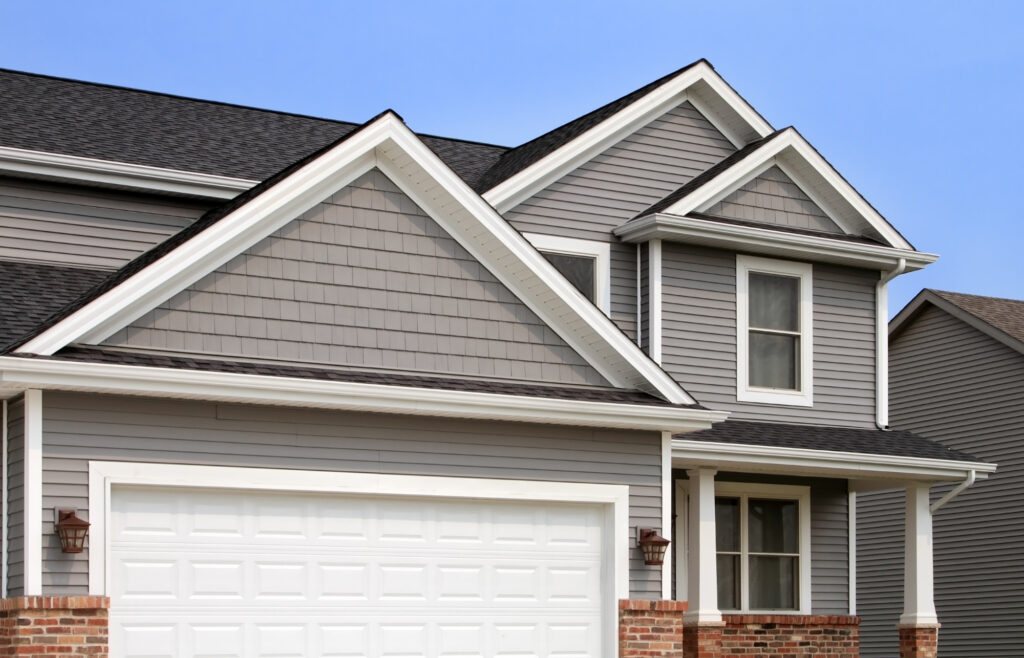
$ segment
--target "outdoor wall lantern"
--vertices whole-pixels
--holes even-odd
[[[670,544],[670,540],[660,536],[653,529],[642,528],[638,528],[638,545],[642,551],[645,565],[657,566],[663,564],[667,548]]]
[[[55,528],[61,544],[61,548],[64,553],[79,553],[83,551],[90,523],[79,518],[74,509],[58,509],[57,513],[58,519]]]

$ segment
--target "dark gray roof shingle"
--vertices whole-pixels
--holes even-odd
[[[981,461],[965,453],[948,448],[936,442],[904,430],[890,430],[864,429],[741,421],[726,421],[715,425],[712,429],[692,433],[676,435],[676,439],[786,448],[860,453],[865,454],[971,462]]]

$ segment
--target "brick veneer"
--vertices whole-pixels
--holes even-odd
[[[682,616],[688,607],[688,603],[679,601],[619,600],[619,658],[644,657],[670,657],[677,658],[683,651],[683,625]]]
[[[721,622],[690,622],[684,624],[683,658],[717,658],[721,655],[722,641],[722,634],[725,624]]]
[[[900,658],[937,658],[938,634],[939,624],[926,624],[924,625],[902,625],[898,626]]]
[[[720,657],[754,655],[766,658],[834,657],[841,658],[859,658],[859,617],[826,615],[724,615],[725,627],[722,632],[722,647]]]
[[[35,658],[65,658],[77,656],[99,657],[108,655],[108,621],[107,612],[110,600],[106,597],[58,597],[34,596],[30,597],[15,597],[0,600],[0,656],[31,656]]]

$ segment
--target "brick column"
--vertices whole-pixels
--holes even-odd
[[[0,655],[7,656],[30,655],[37,658],[88,656],[94,658],[108,655],[108,598],[95,596],[65,597],[32,596],[0,599]]]
[[[683,658],[718,658],[723,655],[722,650],[722,635],[725,626],[724,622],[688,622],[684,624]]]
[[[938,634],[939,624],[922,624],[918,625],[898,625],[900,658],[937,658]]]
[[[682,615],[688,608],[687,602],[664,600],[619,600],[619,658],[679,657],[683,650],[683,622]]]

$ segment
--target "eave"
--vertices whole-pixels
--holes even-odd
[[[870,269],[891,270],[904,260],[907,271],[918,270],[938,260],[938,255],[907,249],[901,249],[772,229],[746,226],[660,213],[628,222],[612,231],[624,241],[634,243],[657,239],[694,244],[742,252],[819,262],[826,262]]]
[[[0,398],[8,398],[28,389],[52,390],[331,409],[359,412],[392,413],[439,417],[463,418],[668,432],[686,432],[708,429],[712,423],[724,420],[728,413],[693,408],[586,401],[348,382],[112,364],[88,363],[0,356]]]

